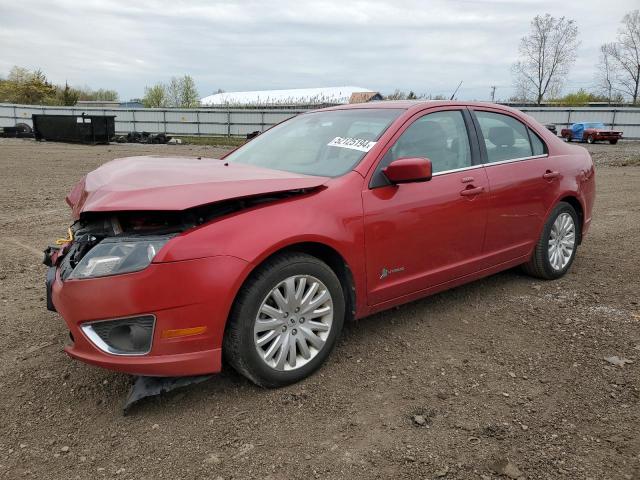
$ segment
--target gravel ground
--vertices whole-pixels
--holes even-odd
[[[587,479],[640,479],[640,307],[638,303],[640,252],[640,142],[589,146],[598,165],[598,193],[593,225],[568,276],[548,283],[509,271],[348,325],[328,364],[307,381],[279,390],[261,390],[229,370],[204,383],[144,402],[125,418],[120,412],[131,378],[70,360],[61,350],[68,336],[61,318],[45,309],[40,250],[64,233],[70,217],[63,198],[80,175],[113,158],[141,154],[217,155],[223,150],[210,147],[110,145],[93,147],[0,139],[0,326],[0,478],[148,478],[187,479],[304,478]]]

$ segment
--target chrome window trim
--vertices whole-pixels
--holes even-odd
[[[117,356],[141,356],[148,355],[152,350],[156,324],[156,316],[153,314],[142,314],[132,316],[110,319],[87,322],[80,325],[80,328],[89,341],[102,351],[109,354]],[[140,316],[149,316],[153,317],[153,325],[151,335],[151,342],[147,351],[138,353],[124,352],[111,347],[97,334],[93,328],[93,325],[98,323],[122,320],[126,320],[132,318],[142,317]]]
[[[467,167],[463,167],[455,169],[448,170],[432,173],[432,177],[458,172],[469,170],[477,169],[483,167],[483,164],[479,164],[477,165],[472,165]]]
[[[493,162],[489,162],[484,164],[484,166],[498,165],[503,164],[517,162],[521,161],[548,157],[549,155],[548,153],[544,153],[546,154],[523,157]]]
[[[432,177],[453,173],[469,170],[471,170],[483,167],[510,163],[528,160],[541,158],[545,158],[549,156],[548,154],[541,154],[543,155],[538,155],[505,160],[481,164],[477,165],[473,165],[456,169],[447,170],[433,173]]]

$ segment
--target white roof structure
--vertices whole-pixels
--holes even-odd
[[[354,93],[376,93],[369,89],[353,86],[342,86],[338,87],[331,87],[259,91],[231,92],[218,93],[202,98],[200,102],[202,106],[257,105],[285,105],[308,104],[345,104],[349,103],[351,98]]]

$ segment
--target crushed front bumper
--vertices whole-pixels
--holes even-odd
[[[99,278],[62,281],[57,267],[51,267],[47,273],[47,305],[59,312],[64,319],[71,333],[72,343],[65,348],[66,353],[73,358],[98,366],[135,375],[158,376],[184,376],[220,372],[222,339],[227,318],[236,293],[249,270],[249,263],[237,258],[226,256],[216,256],[191,260],[152,264],[142,271]],[[101,350],[83,331],[81,326],[88,322],[120,319],[140,315],[154,315],[156,319],[150,352],[143,355],[112,354]],[[190,330],[198,333],[175,336],[166,333]]]

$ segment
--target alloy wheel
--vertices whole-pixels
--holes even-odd
[[[261,359],[270,367],[280,371],[293,370],[301,367],[313,359],[325,345],[332,327],[334,311],[333,302],[330,291],[322,281],[310,275],[294,275],[277,284],[267,295],[260,306],[254,325],[254,344]]]
[[[548,258],[551,265],[554,270],[559,271],[563,270],[571,260],[575,249],[576,234],[575,226],[573,218],[570,214],[565,212],[558,215],[551,228],[548,245]]]

